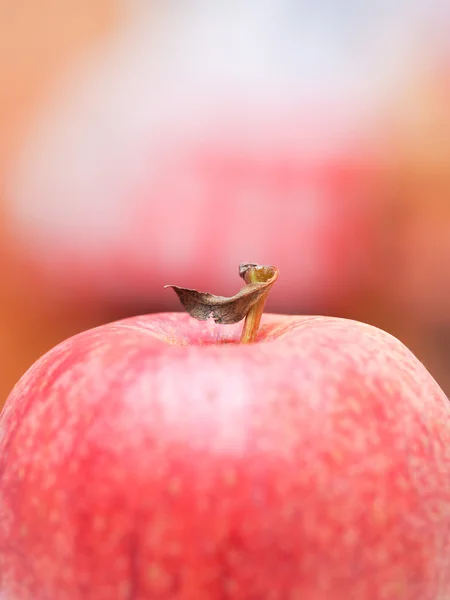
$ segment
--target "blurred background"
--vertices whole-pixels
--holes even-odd
[[[339,315],[366,321],[392,332],[414,351],[450,395],[450,101],[450,4],[439,0],[244,0],[0,0],[0,406],[18,377],[46,350],[69,335],[103,322],[143,313],[180,309],[176,296],[162,285],[175,284],[225,295],[239,290],[238,263],[248,261],[278,265],[282,275],[269,300],[269,311]]]

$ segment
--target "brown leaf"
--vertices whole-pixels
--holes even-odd
[[[206,320],[212,317],[217,324],[231,324],[236,323],[244,319],[251,307],[260,299],[268,293],[278,277],[278,269],[273,266],[258,265],[251,263],[247,263],[239,265],[239,274],[247,284],[233,297],[225,297],[172,285],[168,285],[164,287],[174,289],[185,309],[191,316],[199,320]]]

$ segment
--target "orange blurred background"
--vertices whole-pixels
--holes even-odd
[[[277,264],[282,275],[268,307],[273,312],[333,314],[362,320],[386,329],[408,344],[450,394],[450,283],[450,48],[446,34],[450,20],[439,2],[341,3],[338,10],[327,2],[261,2],[173,3],[114,0],[0,0],[0,406],[19,376],[53,344],[87,327],[138,313],[179,309],[176,298],[161,287],[171,283],[229,295],[238,289],[237,264],[243,261]]]

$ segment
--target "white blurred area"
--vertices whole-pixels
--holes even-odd
[[[123,2],[120,27],[69,66],[63,78],[55,81],[36,114],[6,181],[6,212],[15,236],[29,254],[69,292],[78,286],[95,289],[95,293],[145,296],[164,283],[217,286],[214,291],[236,288],[236,265],[244,259],[279,264],[285,283],[280,284],[279,306],[283,307],[283,286],[295,285],[305,305],[320,303],[321,297],[347,286],[365,254],[360,239],[351,240],[351,222],[365,219],[372,209],[363,182],[337,192],[327,180],[329,165],[348,163],[357,170],[377,156],[381,121],[394,96],[413,77],[418,65],[446,49],[445,23],[450,25],[445,2],[383,1],[239,0],[145,2]],[[322,240],[339,240],[332,249]]]
[[[0,407],[19,376],[44,352],[73,333],[132,314],[181,309],[175,295],[162,287],[171,283],[224,295],[235,293],[241,283],[236,267],[243,261],[276,264],[281,275],[268,301],[267,310],[301,314],[333,314],[372,323],[396,335],[422,359],[446,391],[450,391],[450,73],[450,3],[446,0],[245,0],[14,0],[0,4]]]

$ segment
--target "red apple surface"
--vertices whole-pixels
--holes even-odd
[[[368,325],[336,318],[265,315],[255,344],[238,344],[241,326],[196,321],[185,314],[156,314],[121,321],[84,332],[62,343],[39,360],[15,386],[0,418],[0,597],[4,600],[233,600],[443,600],[450,597],[450,404],[434,379],[406,347],[390,335]]]

